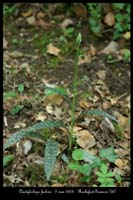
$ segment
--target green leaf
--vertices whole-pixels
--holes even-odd
[[[45,92],[46,96],[57,94],[66,98],[68,95],[67,91],[63,88],[59,87],[54,87],[50,86],[52,87],[45,85]]]
[[[44,153],[44,169],[46,176],[46,177],[49,182],[50,178],[50,177],[52,173],[56,159],[58,151],[58,143],[56,141],[52,140],[49,139],[46,144],[45,150]]]
[[[65,127],[64,123],[63,123],[59,121],[48,120],[41,122],[37,123],[34,125],[26,129],[21,129],[23,130],[18,131],[11,136],[4,145],[4,149],[5,149],[13,145],[19,141],[23,138],[27,137],[32,132],[37,132],[35,131],[40,130],[46,128],[57,128],[62,127],[66,128]],[[31,136],[32,138],[32,133]]]
[[[114,179],[112,178],[108,178],[104,177],[106,178],[99,177],[97,180],[103,184],[110,185],[108,184],[113,184],[114,183]]]
[[[111,115],[103,111],[96,109],[91,109],[93,110],[82,111],[80,115],[95,115],[99,116],[106,117],[116,122],[118,121],[115,119],[116,118]]]
[[[19,84],[18,86],[18,90],[21,94],[24,90],[24,84]]]
[[[79,164],[75,163],[69,163],[68,167],[70,168],[68,169],[74,170],[78,170],[79,166]]]
[[[79,160],[83,160],[84,158],[84,153],[82,149],[75,149],[72,153],[72,158],[77,161]]]
[[[122,179],[120,175],[119,174],[115,174],[115,178],[119,184],[120,182],[121,184]]]
[[[83,153],[83,159],[85,162],[89,162],[90,164],[94,164],[94,162],[98,162],[99,161],[97,157],[96,157],[90,153],[83,150],[82,149]]]
[[[105,174],[107,173],[108,168],[105,164],[101,164],[101,167],[100,168],[102,173]]]
[[[82,176],[84,177],[80,177],[80,182],[86,183],[90,181],[90,177],[88,176]]]
[[[78,169],[80,170],[78,171],[84,175],[89,176],[91,172],[91,168],[90,168],[89,164],[83,164],[85,165],[80,165]]]
[[[107,159],[108,161],[114,163],[117,158],[117,154],[115,153],[114,148],[112,145],[111,147],[109,147],[105,149],[100,150],[99,153],[100,157],[103,158]]]
[[[105,178],[105,174],[102,173],[98,171],[95,173],[98,177]]]
[[[8,166],[10,162],[14,159],[14,155],[7,155],[3,157],[3,167],[4,167]]]
[[[106,172],[106,177],[113,177],[114,175],[114,173],[112,172],[108,172],[107,174]]]
[[[16,106],[12,108],[10,112],[12,116],[13,115],[18,114],[23,108],[25,106],[21,105],[16,105]]]
[[[125,7],[125,3],[113,3],[113,7],[116,9],[120,10],[124,8]]]
[[[82,39],[81,37],[81,33],[79,33],[76,39],[77,44],[80,44]]]
[[[6,99],[11,99],[12,97],[16,97],[16,92],[4,92],[3,96],[5,100]]]

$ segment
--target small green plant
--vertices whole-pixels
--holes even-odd
[[[73,96],[72,103],[70,103],[70,99],[66,90],[63,88],[58,87],[47,84],[43,87],[45,87],[45,92],[46,96],[52,95],[55,94],[61,96],[67,101],[70,106],[71,110],[71,120],[70,124],[65,124],[63,121],[47,120],[37,123],[32,126],[25,129],[20,130],[15,133],[8,139],[4,145],[4,150],[12,146],[16,143],[20,141],[22,139],[28,137],[41,140],[41,142],[45,143],[44,158],[45,158],[44,167],[46,178],[49,182],[51,176],[54,165],[56,160],[58,149],[58,143],[54,140],[50,138],[45,142],[45,138],[40,133],[36,134],[37,131],[45,129],[52,129],[57,128],[57,129],[62,127],[66,129],[66,131],[68,134],[68,148],[70,152],[72,150],[73,140],[74,140],[73,135],[73,130],[75,123],[76,119],[81,116],[90,115],[96,115],[109,118],[110,119],[116,123],[117,123],[117,120],[111,115],[103,111],[95,109],[93,109],[86,111],[82,111],[79,116],[76,117],[76,112],[75,114],[76,106],[77,94],[78,72],[78,59],[80,55],[81,34],[79,33],[76,40],[76,56],[74,65],[74,69],[73,90]],[[89,155],[85,152],[84,151],[83,156],[84,161],[89,161],[92,165],[91,167],[98,165],[98,159],[91,155]],[[82,166],[78,166],[78,170],[83,173],[87,175],[90,173],[86,171],[89,169],[88,163],[86,166],[86,164]],[[20,84],[18,88],[19,92],[22,93],[24,89],[24,88],[23,84]],[[96,162],[93,162],[94,159],[96,159]],[[13,113],[15,112],[17,111],[13,111]]]
[[[124,48],[123,56],[124,60],[128,61],[130,58],[130,53],[131,55],[130,50],[126,49],[125,50]]]
[[[113,11],[113,12],[115,19],[115,23],[113,27],[113,39],[115,40],[120,38],[122,33],[124,33],[128,31],[130,31],[130,3],[113,3],[111,4]],[[101,37],[102,31],[104,27],[102,23],[104,16],[103,10],[104,4],[100,3],[87,3],[86,5],[89,12],[89,18],[88,18],[90,30],[96,35]]]
[[[16,95],[16,92],[10,91],[12,92],[4,92],[3,97],[5,101],[7,99],[8,100],[13,98],[16,97],[17,93]]]
[[[10,111],[11,115],[15,115],[19,113],[23,108],[25,106],[21,105],[17,105],[13,107]]]
[[[116,21],[114,27],[114,29],[113,38],[116,39],[120,38],[121,34],[127,31],[130,31],[130,3],[113,3],[113,7],[115,15],[115,19]]]
[[[102,27],[101,21],[102,15],[102,4],[92,3],[87,3],[87,7],[89,11],[90,15],[89,18],[89,22],[90,28],[93,33],[97,35],[101,33]]]
[[[83,182],[89,183],[91,181],[91,177],[95,177],[93,176],[96,175],[98,176],[98,179],[95,180],[100,183],[99,187],[113,187],[115,186],[115,182],[121,182],[121,178],[118,174],[116,175],[112,172],[108,171],[108,169],[107,164],[112,163],[114,163],[117,158],[117,156],[114,150],[113,146],[112,146],[105,149],[100,150],[99,155],[99,157],[97,157],[86,151],[82,149],[75,149],[72,153],[72,157],[74,161],[75,162],[70,162],[68,166],[70,170],[74,170],[78,173],[80,181]],[[95,183],[94,186],[97,186]],[[98,170],[99,168],[99,172]]]
[[[7,167],[10,163],[11,162],[13,161],[14,157],[14,155],[5,155],[3,158],[3,167]]]
[[[23,91],[24,93],[24,84],[22,83],[18,85],[18,93],[19,91],[21,98],[22,96]]]
[[[101,171],[97,171],[96,174],[98,177],[97,181],[100,183],[100,187],[114,187],[115,186],[114,181],[115,181],[114,178],[111,177],[114,177],[114,173],[110,171],[108,171],[108,168],[106,164],[105,166],[104,162],[102,165],[101,163],[100,170]]]
[[[4,6],[3,7],[3,15],[6,16],[12,15],[15,11],[17,7],[16,5],[10,6],[6,6],[8,5]]]

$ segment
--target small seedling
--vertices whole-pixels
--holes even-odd
[[[101,183],[100,187],[106,187],[110,186],[114,187],[114,181],[116,180],[117,182],[121,180],[121,177],[119,176],[116,177],[113,172],[108,172],[108,168],[106,163],[114,163],[117,158],[116,154],[114,153],[114,149],[112,146],[105,149],[100,150],[99,153],[99,157],[97,157],[86,151],[82,149],[75,149],[72,153],[72,157],[75,162],[70,162],[68,166],[70,170],[72,170],[77,171],[80,181],[84,182],[88,182],[90,181],[92,176],[91,175],[95,174],[99,177],[98,178],[97,181]],[[96,171],[96,173],[95,172],[96,168],[97,170],[99,167],[100,171]],[[97,186],[95,183],[93,186]]]
[[[110,171],[108,171],[108,169],[107,165],[103,164],[101,164],[100,169],[100,171],[97,171],[96,174],[98,177],[97,181],[100,183],[100,187],[114,187],[115,186],[114,181],[115,181],[114,178],[111,177],[114,177],[114,173]]]

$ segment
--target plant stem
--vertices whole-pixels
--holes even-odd
[[[78,72],[78,59],[80,54],[80,50],[79,46],[80,48],[80,42],[82,41],[77,41],[77,45],[76,56],[74,66],[74,72],[73,87],[73,97],[71,111],[71,121],[69,135],[69,150],[71,149],[72,143],[72,139],[73,129],[75,122],[75,114],[76,102],[77,92],[77,88]]]

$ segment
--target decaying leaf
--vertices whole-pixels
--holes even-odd
[[[33,27],[36,23],[36,20],[34,15],[32,16],[31,16],[27,18],[26,17],[26,21],[27,21],[29,25],[33,25]]]
[[[29,17],[33,14],[33,10],[31,8],[26,12],[20,14],[24,17]]]
[[[127,32],[123,34],[123,37],[127,40],[129,40],[131,37],[131,32]]]
[[[125,129],[127,129],[125,128],[129,129],[128,118],[119,113],[120,112],[115,111],[114,114],[115,118],[116,116],[118,120],[118,124]]]
[[[44,18],[47,14],[43,12],[38,12],[36,16],[38,18],[36,19],[43,18]]]
[[[115,23],[115,18],[113,13],[111,12],[110,12],[105,16],[104,20],[104,23],[108,25],[109,26],[113,26]]]
[[[86,18],[88,14],[88,12],[85,6],[81,3],[78,3],[74,5],[73,8],[75,13],[77,17],[81,17]]]
[[[61,50],[53,45],[54,44],[49,43],[51,44],[47,45],[47,53],[51,54],[55,56],[59,56],[58,55]]]
[[[44,112],[40,112],[35,116],[35,120],[39,121],[43,121],[47,118],[46,117],[43,113]]]
[[[51,105],[47,105],[46,107],[46,111],[50,114],[53,115],[53,107]]]
[[[68,26],[73,24],[73,21],[70,19],[68,18],[64,20],[61,24],[62,25],[60,25],[63,30],[65,30]]]
[[[6,49],[8,47],[8,43],[6,39],[4,37],[3,40],[3,49]]]
[[[14,129],[25,128],[26,126],[27,125],[23,122],[17,122],[16,124],[15,122]]]
[[[78,65],[86,63],[91,63],[91,56],[90,51],[88,52],[86,52],[83,57],[79,57],[78,64]]]
[[[102,105],[103,109],[103,110],[107,110],[111,108],[112,105],[111,104],[109,101],[105,101],[105,103],[104,101]]]
[[[97,50],[91,43],[90,48],[90,52],[91,56],[95,56],[97,54]]]
[[[80,100],[79,105],[80,107],[84,109],[89,108],[89,103],[85,100]]]
[[[44,101],[45,105],[61,105],[62,104],[64,100],[63,97],[56,94],[52,95],[50,95],[45,97],[45,103]]]
[[[76,131],[74,129],[74,134],[73,135],[78,139],[76,141],[79,146],[85,149],[87,149],[94,146],[96,143],[94,136],[91,134],[90,133],[90,132],[86,130],[82,130]]]
[[[60,119],[62,114],[62,108],[56,107],[54,111],[55,112],[53,112],[57,119]]]
[[[99,70],[97,73],[99,79],[105,80],[106,76],[106,71],[104,70]]]
[[[41,27],[45,30],[48,31],[50,29],[51,25],[51,24],[46,22],[41,18],[40,17],[38,21],[36,21],[36,25]]]
[[[124,164],[122,160],[123,159],[116,159],[115,164],[117,167],[122,168]]]
[[[29,140],[25,140],[22,145],[23,147],[23,151],[24,155],[27,155],[30,150],[31,150],[32,146],[32,142]]]
[[[98,55],[99,54],[106,54],[113,53],[117,53],[117,52],[119,48],[119,46],[117,42],[113,41],[112,41],[107,45],[108,46],[103,49],[104,50],[99,51]]]

